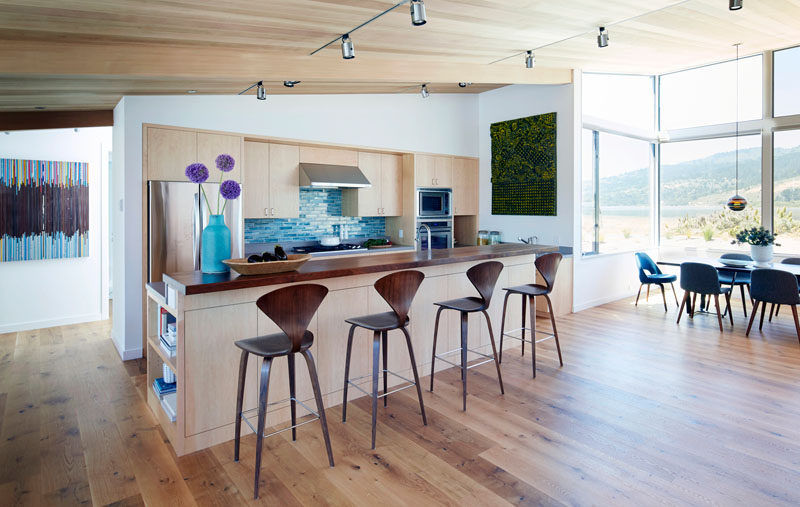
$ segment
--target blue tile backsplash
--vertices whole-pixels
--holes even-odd
[[[338,224],[346,223],[350,238],[385,237],[385,217],[342,217],[342,189],[324,189],[300,188],[299,218],[283,219],[245,219],[245,243],[264,243],[313,240],[325,235],[339,235]]]

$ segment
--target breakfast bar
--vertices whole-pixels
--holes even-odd
[[[313,259],[295,271],[265,275],[242,276],[232,273],[209,275],[198,271],[166,274],[163,284],[148,284],[148,386],[161,375],[163,362],[169,365],[176,375],[175,412],[173,421],[155,391],[148,388],[148,403],[179,456],[233,439],[236,399],[239,352],[233,341],[278,332],[277,326],[258,310],[254,302],[267,292],[293,284],[314,283],[326,286],[330,291],[320,307],[309,328],[316,338],[310,352],[315,356],[325,407],[341,404],[348,328],[345,318],[391,310],[373,288],[374,281],[392,272],[414,269],[424,272],[425,278],[412,306],[410,332],[421,375],[429,373],[435,311],[434,302],[475,292],[464,273],[472,266],[487,260],[497,260],[504,264],[489,311],[496,336],[499,332],[502,308],[502,287],[535,282],[535,255],[558,250],[555,246],[515,244],[496,245],[319,259]],[[276,360],[271,376],[267,428],[289,422],[288,368],[286,361]],[[351,378],[366,376],[371,371],[367,344],[373,337],[362,329],[356,335],[350,370]],[[460,328],[458,317],[444,314],[440,325],[438,350],[453,350],[459,348]],[[393,340],[389,338],[389,369],[409,378],[411,367],[403,340]],[[490,346],[485,320],[470,315],[470,347],[485,352]],[[255,411],[258,377],[257,359],[251,357],[245,386],[244,411]],[[162,315],[171,315],[175,322],[175,351],[172,355],[160,345],[159,334]],[[313,402],[313,395],[307,374],[297,376],[297,400]],[[509,323],[521,321],[520,308],[510,304],[506,318]],[[446,363],[437,362],[437,370],[447,367]],[[351,399],[359,396],[358,390],[352,390]]]

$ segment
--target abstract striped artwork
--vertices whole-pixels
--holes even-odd
[[[0,262],[79,257],[89,256],[89,204],[88,163],[77,162],[28,160],[0,158]]]

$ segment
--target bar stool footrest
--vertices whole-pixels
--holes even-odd
[[[415,382],[387,369],[380,369],[378,373],[388,373],[404,381],[409,383],[408,385],[377,395],[377,398],[382,398],[391,394],[416,386]],[[362,376],[346,380],[348,384],[357,389],[366,395],[371,397],[373,393],[365,391],[357,382],[368,378],[371,382],[372,374]],[[361,384],[365,384],[367,382],[361,382]]]
[[[474,349],[469,349],[468,347],[467,351],[475,354],[482,357],[486,358],[486,360],[476,363],[470,365],[465,368],[470,369],[494,361],[494,356],[492,355],[485,354]],[[462,348],[460,348],[449,351],[435,355],[436,358],[458,368],[461,368],[461,365],[448,360],[442,356],[451,355],[460,352]]]
[[[288,398],[280,401],[268,404],[268,406],[273,405],[273,406],[284,402],[293,400],[300,405],[310,413],[314,415],[315,417],[306,421],[280,429],[262,436],[264,438],[278,434],[316,421],[320,419],[319,413],[309,407],[303,402],[295,398]],[[257,434],[258,432],[256,428],[251,423],[243,410],[240,414],[242,419],[253,432]],[[246,412],[252,412],[257,409],[251,409]]]

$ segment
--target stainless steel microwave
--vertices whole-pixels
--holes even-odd
[[[452,217],[452,191],[449,189],[443,189],[417,188],[417,217],[421,218]]]

